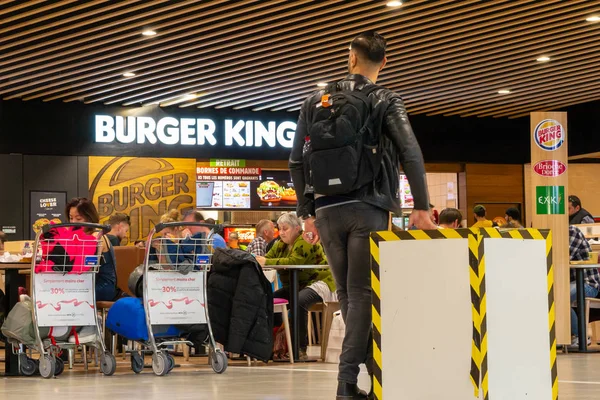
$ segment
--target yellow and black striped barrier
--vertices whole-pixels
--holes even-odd
[[[370,242],[371,254],[371,272],[373,295],[372,309],[373,319],[374,361],[373,391],[377,400],[383,400],[383,381],[382,312],[380,256],[379,246],[381,242],[405,240],[468,239],[469,251],[469,263],[473,332],[470,379],[474,387],[475,398],[479,398],[482,390],[484,400],[489,400],[488,386],[487,309],[485,264],[485,240],[490,238],[532,240],[545,240],[546,244],[548,295],[548,310],[551,362],[552,394],[552,400],[558,399],[558,387],[556,357],[555,321],[553,265],[552,258],[552,239],[550,230],[525,229],[504,231],[493,228],[486,228],[481,230],[457,229],[445,229],[426,231],[419,230],[395,232],[380,232],[372,233]]]

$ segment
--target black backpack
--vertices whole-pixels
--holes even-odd
[[[339,90],[335,82],[327,87],[321,103],[309,124],[308,136],[305,143],[303,157],[305,161],[306,181],[312,188],[314,193],[325,195],[341,195],[349,193],[373,182],[379,173],[382,157],[380,145],[379,109],[374,109],[373,102],[369,95],[380,87],[374,85],[358,90]]]

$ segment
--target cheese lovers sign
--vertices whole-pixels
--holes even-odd
[[[101,223],[106,223],[111,215],[118,212],[128,214],[131,219],[131,224],[129,242],[145,239],[152,228],[159,220],[161,216],[171,209],[178,209],[182,212],[195,207],[195,193],[196,159],[141,158],[127,157],[89,157],[89,168],[90,197],[98,210]]]

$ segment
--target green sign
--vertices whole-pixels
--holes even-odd
[[[538,215],[565,214],[565,195],[564,186],[536,186],[536,212]]]
[[[245,167],[246,165],[246,160],[224,159],[210,159],[210,166],[213,167]]]

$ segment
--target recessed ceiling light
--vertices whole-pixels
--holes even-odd
[[[321,82],[317,83],[317,86],[320,87],[326,87],[327,85],[327,83],[325,82]]]
[[[390,1],[385,4],[389,7],[398,7],[402,5],[403,3],[400,1]]]
[[[155,31],[151,30],[146,30],[141,33],[145,36],[153,36],[157,34]]]
[[[499,89],[498,94],[509,94],[512,92],[509,90],[500,90]]]
[[[183,100],[192,100],[197,98],[201,95],[197,94],[191,93],[189,94],[185,94],[187,95],[183,96]]]
[[[136,74],[133,72],[126,72],[122,75],[125,77],[134,77]]]
[[[600,20],[600,16],[595,16],[597,15],[586,18],[586,21],[589,22],[599,22]]]
[[[550,57],[547,56],[544,56],[537,58],[536,61],[541,62],[547,62],[551,60]]]

